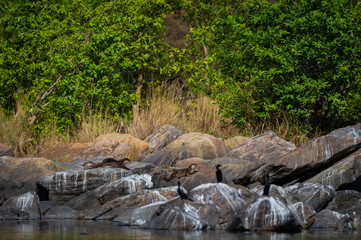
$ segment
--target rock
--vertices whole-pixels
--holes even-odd
[[[161,166],[166,167],[175,166],[177,161],[190,158],[194,156],[187,150],[178,151],[172,152],[171,150],[165,149],[160,149],[162,150],[157,150],[150,154],[144,157],[141,161],[146,163],[150,163],[156,166]]]
[[[192,158],[185,159],[183,160],[177,161],[175,166],[178,168],[186,168],[190,165],[193,164],[197,164],[199,166],[206,166],[207,161],[204,160],[204,159],[196,157],[192,157]]]
[[[240,176],[234,179],[234,183],[245,185],[264,179],[266,172],[270,173],[271,178],[271,182],[281,185],[293,182],[303,182],[309,179],[356,151],[361,147],[361,124],[339,129],[337,129],[326,135],[316,139],[288,153],[268,164],[264,166],[257,167],[248,171],[244,176]]]
[[[12,148],[5,144],[0,143],[0,157],[5,156],[15,157],[14,150]]]
[[[70,162],[85,148],[89,146],[89,143],[72,143],[62,146],[60,146],[47,149],[40,154],[40,156],[49,159],[61,162]]]
[[[153,218],[149,226],[149,228],[158,230],[162,229],[173,230],[194,230],[215,229],[218,221],[220,211],[217,208],[217,207],[211,204],[204,204],[190,203],[179,198],[175,200],[168,202],[165,204],[161,205],[158,211],[157,216]]]
[[[241,198],[240,192],[236,189],[226,184],[220,183],[210,183],[208,184],[203,184],[193,189],[188,195],[193,199],[195,203],[204,204],[208,204],[216,206],[219,211],[219,218],[216,223],[221,229],[227,229],[232,220],[236,214],[242,210],[244,210],[247,203],[244,199]]]
[[[237,136],[224,140],[224,142],[228,150],[229,151],[235,148],[251,139],[250,137],[238,136]]]
[[[351,217],[347,214],[343,214],[327,209],[324,210],[316,214],[316,218],[315,222],[311,227],[311,229],[335,230],[342,232],[347,232],[352,231],[354,227],[354,223]]]
[[[133,225],[131,224],[139,225],[145,221],[135,223],[137,219],[142,219],[148,221],[152,216],[148,216],[146,219],[143,215],[145,214],[140,210],[143,206],[145,210],[149,211],[149,213],[153,211],[153,204],[157,209],[157,204],[163,203],[169,200],[178,196],[177,187],[173,186],[173,187],[154,189],[146,189],[139,191],[136,193],[126,195],[115,199],[104,204],[99,207],[95,207],[89,210],[86,217],[87,219],[108,220],[119,221],[126,225]],[[149,206],[146,208],[144,207]]]
[[[47,175],[52,174],[61,169],[53,161],[43,158],[22,158],[4,157],[0,157],[0,190],[4,193],[6,200],[14,196],[18,196],[27,192],[37,190],[36,181],[40,178]]]
[[[29,220],[31,219],[30,215],[26,212],[17,210],[10,208],[12,209],[1,209],[0,207],[0,220]]]
[[[323,186],[319,186],[319,190],[316,185],[313,190],[315,191],[315,196],[311,196],[308,200],[309,195],[307,194],[312,194],[309,188],[305,191],[302,189],[303,185],[294,186],[283,188],[283,187],[271,184],[269,195],[271,197],[281,199],[286,201],[288,207],[292,212],[297,214],[299,222],[302,228],[302,229],[306,229],[310,227],[314,222],[314,216],[316,212],[313,207],[308,204],[308,201],[312,203],[312,202],[316,202],[315,198],[317,199],[321,195],[324,200],[325,198],[328,203],[327,198],[323,197],[324,191],[320,194],[318,193]],[[263,186],[258,185],[249,191],[258,195],[258,197],[263,197]],[[325,203],[321,200],[318,202],[322,204]]]
[[[331,186],[321,185],[310,183],[298,183],[284,189],[287,193],[287,195],[290,195],[299,201],[303,202],[307,204],[314,210],[318,212],[325,208],[330,201],[332,200],[335,195],[335,191]]]
[[[0,192],[0,206],[2,206],[6,199],[5,200],[5,196],[3,192]]]
[[[327,209],[338,212],[342,214],[357,215],[358,219],[359,218],[361,217],[361,200],[360,202],[361,197],[361,193],[356,191],[350,190],[345,190],[343,191],[336,191],[335,197],[334,197],[332,201],[328,204]]]
[[[224,156],[227,152],[226,147],[222,139],[206,134],[196,133],[191,133],[187,134],[184,134],[176,139],[166,146],[166,149],[172,150],[174,152],[179,152],[184,150],[188,150],[194,157],[198,157],[204,159],[211,159]]]
[[[81,218],[81,212],[74,210],[71,208],[67,206],[55,206],[57,207],[50,208],[45,214],[43,218],[46,219],[77,219]]]
[[[73,161],[77,161],[87,159],[93,158],[99,156],[109,156],[113,157],[117,160],[121,159],[125,157],[129,158],[130,160],[131,148],[132,146],[128,143],[120,143],[117,141],[110,139],[105,139],[101,141],[98,141],[89,145],[89,146],[85,148],[75,157]]]
[[[149,144],[147,142],[134,137],[128,134],[112,133],[107,133],[109,134],[105,134],[101,135],[95,139],[94,143],[95,143],[108,139],[113,140],[120,143],[125,146],[128,144],[130,145],[130,151],[126,157],[127,157],[133,161],[138,161],[141,154],[147,152],[149,148]],[[121,152],[121,149],[116,149]]]
[[[250,203],[246,208],[247,209],[241,218],[244,223],[244,228],[253,231],[299,231],[302,225],[302,221],[298,215],[298,213],[288,207],[286,202],[283,198],[278,198],[267,196],[257,198],[254,202]]]
[[[207,183],[215,183],[216,181],[215,171],[203,165],[199,165],[197,169],[198,171],[195,173],[189,176],[179,178],[175,178],[169,181],[165,181],[164,178],[167,178],[172,172],[172,168],[155,168],[152,172],[152,181],[154,184],[154,188],[159,188],[163,187],[176,186],[178,182],[179,181],[180,181],[182,186],[188,190],[190,190],[202,184]]]
[[[76,197],[65,203],[65,205],[70,207],[76,210],[87,210],[91,208],[97,207],[122,196],[135,193],[143,189],[154,187],[151,181],[151,176],[148,174],[139,175],[135,174],[120,179],[116,181],[105,184],[91,191],[89,191],[77,197]]]
[[[6,201],[5,202],[2,207],[5,209],[13,209],[18,211],[27,212],[29,215],[31,219],[40,219],[41,217],[41,213],[39,203],[39,199],[36,193],[37,192],[29,192],[24,194],[17,197],[12,197],[10,198]]]
[[[48,210],[49,210],[56,207],[60,206],[60,204],[58,202],[54,201],[40,201],[39,203],[41,214],[41,216],[44,216]]]
[[[151,173],[154,168],[156,167],[155,165],[150,163],[136,162],[129,162],[131,163],[127,163],[126,166],[128,168],[133,172],[131,173],[138,174]]]
[[[342,184],[354,181],[358,177],[361,175],[361,150],[359,150],[354,153],[328,168],[318,174],[307,181],[309,182],[326,185],[331,185],[336,189]]]
[[[228,152],[223,158],[214,159],[207,164],[213,170],[218,163],[222,165],[221,169],[223,173],[226,183],[230,184],[233,179],[243,179],[249,170],[257,168],[265,164],[271,163],[281,156],[294,150],[296,147],[293,143],[280,139],[272,130],[254,137]],[[236,182],[234,183],[245,185],[249,183],[248,181],[242,182]]]
[[[94,168],[96,169],[80,170],[69,170],[60,172],[56,172],[55,174],[44,177],[38,180],[38,184],[46,189],[49,193],[49,200],[56,201],[60,203],[63,203],[72,199],[75,197],[80,195],[85,192],[90,191],[104,184],[116,181],[122,178],[131,174],[131,171],[120,168]]]
[[[150,224],[150,222],[154,216],[159,210],[160,206],[165,202],[159,201],[157,201],[157,202],[136,208],[126,209],[122,211],[119,211],[118,215],[119,216],[112,220],[115,222],[118,222],[117,226],[140,226],[148,224]],[[102,217],[101,217],[97,219],[102,219]]]
[[[153,152],[156,150],[162,149],[163,148],[168,144],[176,139],[183,134],[180,130],[173,126],[169,125],[164,125],[149,136],[144,141],[148,142],[150,151]]]

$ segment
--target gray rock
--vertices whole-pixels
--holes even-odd
[[[39,202],[39,198],[35,192],[29,192],[24,194],[17,197],[14,197],[10,198],[6,201],[5,202],[2,207],[4,209],[13,209],[18,211],[27,212],[32,219],[39,219],[41,218],[41,214]]]
[[[272,162],[263,166],[257,167],[248,171],[244,176],[240,176],[234,179],[234,183],[245,185],[255,182],[264,182],[265,176],[267,172],[272,176],[270,180],[272,182],[280,185],[297,181],[298,182],[303,182],[309,179],[358,150],[361,146],[361,124],[338,129],[326,135],[316,139],[300,147],[293,151],[286,154]]]
[[[353,230],[354,228],[354,223],[352,218],[347,214],[343,214],[327,209],[324,210],[316,214],[315,218],[315,222],[311,227],[311,229],[335,230],[342,232],[348,232]]]
[[[98,187],[107,183],[114,182],[124,177],[132,174],[131,171],[119,168],[94,168],[96,169],[80,170],[69,170],[60,172],[50,175],[38,180],[38,184],[44,188],[49,191],[49,196],[50,200],[57,201],[60,203],[64,203],[88,191],[90,191]]]
[[[11,208],[12,209],[6,209],[0,208],[0,220],[28,220],[32,219],[28,213],[23,211],[16,210]]]
[[[87,210],[92,208],[96,208],[100,206],[121,196],[135,193],[143,189],[154,187],[151,181],[151,176],[148,174],[139,175],[135,174],[127,177],[122,178],[116,181],[105,184],[91,191],[86,192],[80,196],[76,197],[65,203],[65,205],[73,209],[78,210]]]
[[[43,218],[46,219],[75,219],[82,218],[81,213],[81,212],[75,210],[67,206],[58,206],[56,207],[50,208],[45,214]]]

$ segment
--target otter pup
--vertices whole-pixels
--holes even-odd
[[[198,171],[197,168],[198,167],[197,164],[192,164],[187,168],[177,169],[173,169],[171,174],[167,177],[163,178],[163,180],[167,181],[167,182],[175,178],[179,178],[178,179],[182,177],[189,176],[197,172]]]
[[[185,192],[180,188],[180,183],[178,180],[178,187],[177,191],[179,195],[181,198],[181,199],[185,200],[183,199],[189,199],[187,200],[193,201],[193,200],[189,198]]]
[[[222,173],[220,169],[218,168],[222,165],[219,164],[217,165],[216,166],[217,171],[216,169],[216,176],[218,184],[220,182],[222,182]]]

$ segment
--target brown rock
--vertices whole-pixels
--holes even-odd
[[[5,144],[0,143],[0,157],[5,156],[15,157],[14,150],[12,148]]]
[[[251,139],[250,137],[239,136],[235,136],[235,137],[224,140],[224,142],[228,150],[229,151],[235,148]]]
[[[145,152],[149,149],[149,145],[147,142],[134,137],[128,134],[112,133],[107,133],[109,134],[105,134],[101,135],[95,139],[95,143],[106,139],[110,139],[116,141],[120,143],[128,143],[132,146],[132,150],[138,152],[144,153]]]
[[[173,126],[169,125],[164,125],[149,136],[144,140],[149,143],[149,148],[152,152],[163,148],[168,144],[176,139],[183,134],[180,130]]]
[[[50,160],[43,158],[20,158],[4,157],[0,157],[0,189],[2,189],[6,199],[11,198],[9,197],[17,196],[30,191],[36,191],[37,189],[36,184],[37,180],[47,175],[52,174],[60,169],[60,167]]]
[[[191,133],[187,134],[183,134],[165,147],[173,152],[179,152],[183,150],[188,150],[193,157],[198,157],[204,159],[211,159],[224,156],[227,151],[226,147],[222,139],[211,136],[212,135],[197,133]]]
[[[354,222],[352,218],[351,218],[349,214],[342,214],[338,212],[327,209],[326,209],[316,214],[315,218],[315,222],[310,229],[335,230],[341,232],[348,232],[353,230],[354,228]]]
[[[48,159],[55,160],[61,162],[71,162],[82,150],[90,145],[89,143],[72,143],[70,144],[47,149],[41,153],[41,157],[47,158]]]
[[[182,160],[176,162],[176,167],[183,168],[185,168],[192,164],[197,164],[199,167],[203,165],[204,166],[206,165],[206,161],[204,159],[196,157],[192,157],[194,158],[190,158]]]

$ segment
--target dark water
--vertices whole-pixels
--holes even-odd
[[[186,239],[209,240],[231,240],[235,239],[240,240],[252,240],[256,239],[273,240],[311,240],[318,239],[322,240],[357,239],[361,239],[361,232],[347,233],[349,234],[327,231],[306,231],[294,234],[276,233],[233,233],[222,231],[171,231],[165,230],[161,231],[147,230],[128,227],[120,227],[111,222],[107,221],[102,222],[96,221],[62,221],[56,220],[54,221],[0,221],[0,239],[78,239],[82,239],[86,240],[95,239],[102,239],[147,240]]]

